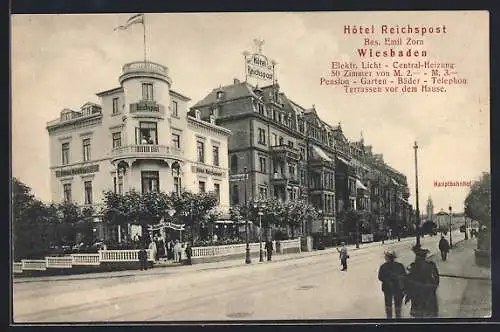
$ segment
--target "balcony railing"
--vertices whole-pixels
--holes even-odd
[[[286,155],[296,159],[298,159],[299,155],[299,150],[288,145],[282,144],[283,145],[279,145],[271,146],[271,152],[280,153],[285,153]]]
[[[123,74],[128,74],[138,72],[143,72],[156,73],[158,74],[167,76],[168,74],[168,68],[162,65],[152,62],[146,61],[137,61],[139,62],[134,62],[126,64],[123,66],[122,71]]]
[[[133,157],[140,156],[147,157],[164,156],[168,155],[170,151],[168,146],[160,145],[149,145],[143,144],[145,145],[132,145],[117,147],[112,150],[113,157],[123,157],[128,156]]]

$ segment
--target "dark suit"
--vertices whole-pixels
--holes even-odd
[[[404,265],[398,262],[392,261],[383,263],[379,270],[378,277],[382,284],[382,290],[384,294],[385,308],[387,318],[392,318],[392,304],[394,301],[395,315],[396,318],[401,318],[401,308],[404,295],[404,280],[406,273]]]

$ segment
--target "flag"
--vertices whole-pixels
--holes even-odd
[[[125,30],[130,26],[134,24],[144,24],[144,14],[136,14],[128,19],[125,25],[121,25],[115,28],[114,27],[114,31],[119,30]]]

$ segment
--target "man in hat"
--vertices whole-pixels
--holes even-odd
[[[417,318],[434,318],[438,317],[438,303],[436,291],[439,285],[439,273],[435,263],[426,259],[429,250],[414,246],[412,250],[415,254],[415,261],[408,267],[409,273],[406,279],[405,290],[407,295],[404,303],[411,301],[411,307],[410,316]]]
[[[386,315],[388,319],[392,319],[392,307],[394,301],[395,315],[396,318],[401,318],[401,308],[404,295],[404,280],[406,273],[404,265],[394,260],[398,257],[397,256],[394,250],[388,250],[384,253],[385,259],[385,263],[382,264],[379,269],[378,278],[382,283],[382,290],[384,294],[385,306]]]
[[[450,247],[449,243],[446,239],[442,234],[439,244],[439,249],[441,253],[442,260],[446,262],[448,251],[449,253]]]
[[[340,250],[337,248],[336,248],[338,252],[342,267],[341,271],[347,271],[347,260],[349,257],[347,249],[345,245],[345,242],[341,242],[342,247]]]

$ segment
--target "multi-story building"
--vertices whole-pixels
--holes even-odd
[[[296,103],[280,90],[279,84],[275,83],[264,87],[259,87],[234,79],[233,84],[216,88],[192,107],[190,112],[199,112],[204,120],[214,116],[217,125],[230,129],[233,134],[229,139],[228,146],[230,173],[233,179],[230,186],[230,204],[237,204],[266,197],[275,197],[283,201],[300,198],[305,198],[320,211],[320,218],[308,226],[309,233],[344,234],[343,220],[338,220],[339,213],[346,208],[361,209],[380,215],[374,220],[367,220],[371,230],[407,220],[409,213],[404,217],[402,207],[408,197],[405,176],[386,165],[380,157],[372,153],[371,146],[365,146],[363,141],[351,143],[344,135],[340,124],[334,127],[321,120],[315,107],[305,108]]]
[[[119,78],[120,87],[97,93],[100,103],[86,103],[77,111],[64,109],[59,118],[46,124],[50,139],[50,160],[52,201],[71,201],[84,205],[101,204],[103,191],[110,190],[121,193],[133,189],[143,192],[153,191],[178,192],[185,189],[194,192],[213,191],[218,194],[221,211],[227,211],[229,207],[228,160],[227,155],[229,130],[216,125],[213,117],[201,118],[199,114],[187,115],[189,98],[171,89],[172,81],[167,67],[151,62],[131,62],[125,65]]]

